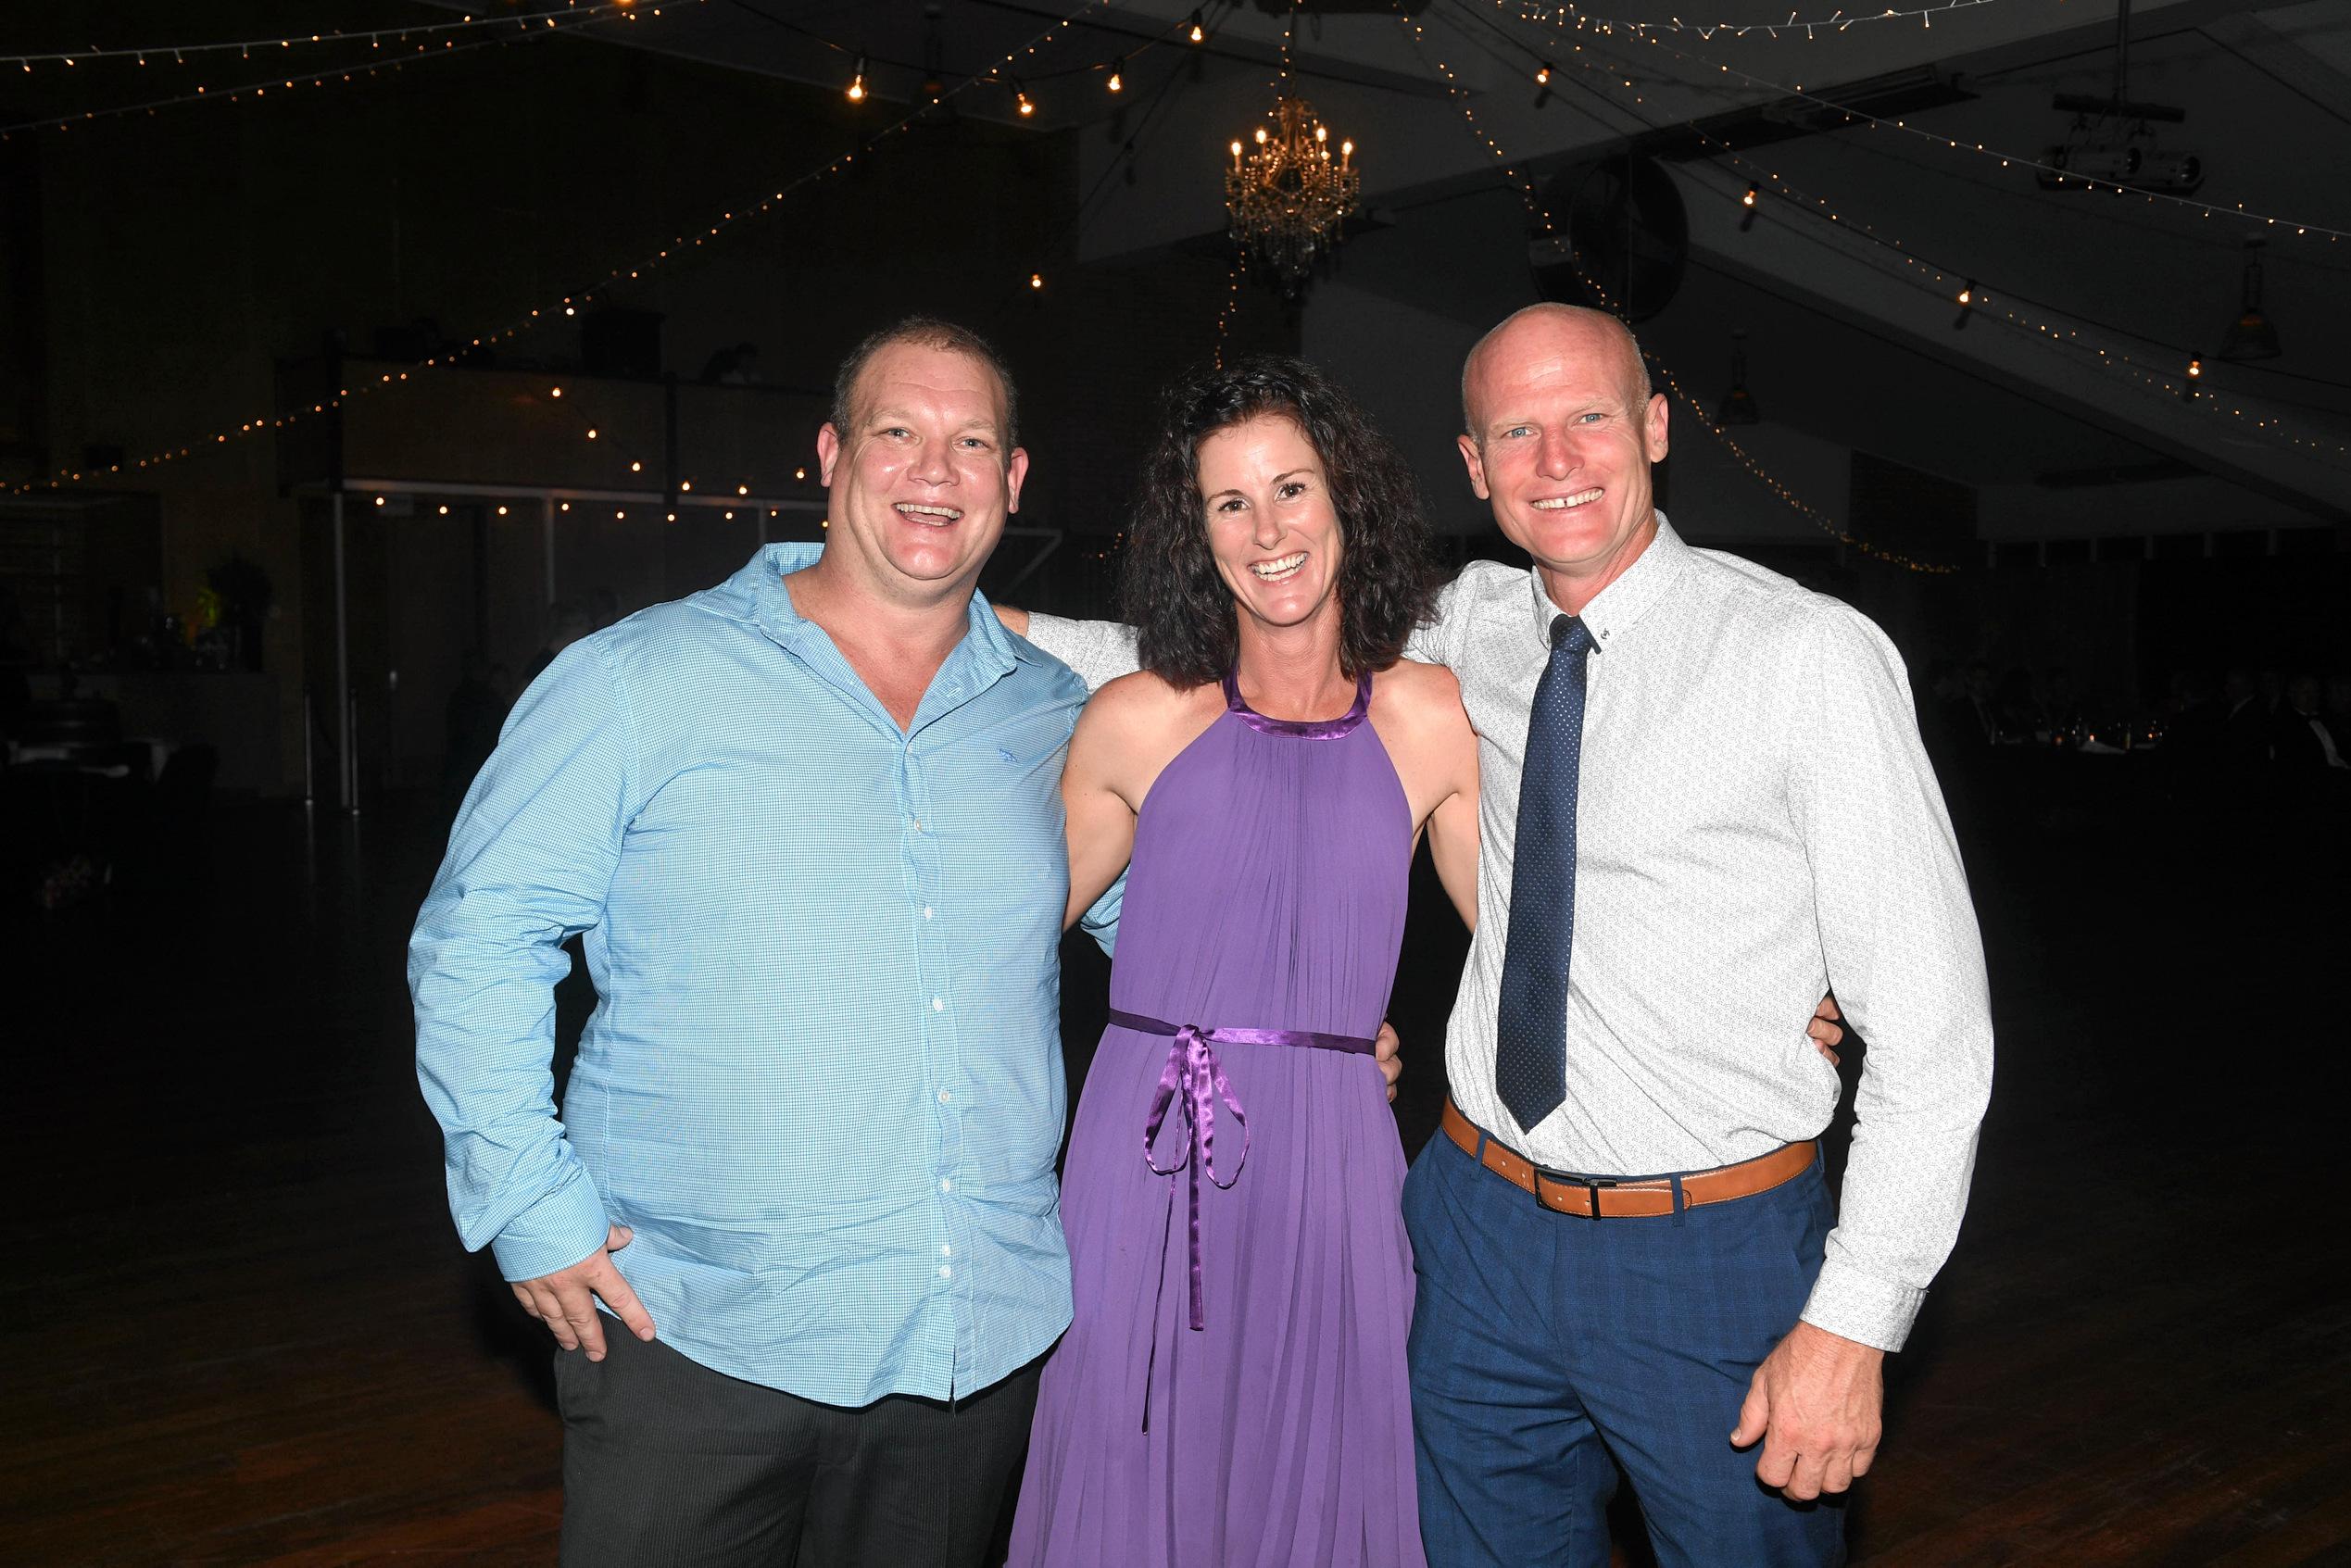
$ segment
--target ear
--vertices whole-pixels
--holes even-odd
[[[1480,500],[1490,500],[1483,468],[1482,448],[1471,435],[1465,433],[1457,436],[1457,445],[1465,463],[1474,494]]]
[[[1007,469],[1008,515],[1017,513],[1021,490],[1028,465],[1028,455],[1024,448],[1015,446],[1010,454]]]
[[[1648,459],[1653,464],[1666,458],[1668,449],[1668,424],[1669,406],[1667,397],[1663,394],[1655,394],[1644,412],[1643,424],[1644,444]]]
[[[820,483],[829,489],[832,484],[835,468],[842,450],[841,439],[834,424],[828,420],[821,426],[816,441],[816,448],[820,468]]]

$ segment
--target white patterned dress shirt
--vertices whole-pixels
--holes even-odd
[[[1449,1085],[1463,1112],[1542,1167],[1584,1174],[1629,1177],[1714,1168],[1820,1135],[1835,1112],[1840,1080],[1796,1025],[1829,986],[1867,1047],[1839,1221],[1803,1317],[1820,1328],[1886,1349],[1899,1348],[1957,1235],[1992,1074],[1993,1037],[1980,940],[1948,816],[1920,742],[1903,662],[1882,633],[1858,611],[1737,558],[1687,546],[1660,514],[1657,538],[1582,614],[1592,633],[1578,812],[1576,907],[1566,1018],[1567,1099],[1533,1129],[1519,1128],[1494,1090],[1496,1014],[1507,935],[1521,766],[1534,689],[1549,656],[1553,606],[1534,570],[1475,562],[1441,594],[1437,618],[1407,652],[1453,669],[1480,742],[1479,922],[1447,1034]],[[1035,616],[1029,636],[1096,685],[1134,667],[1131,636],[1121,628]]]

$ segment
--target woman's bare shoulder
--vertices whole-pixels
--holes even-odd
[[[1442,666],[1408,659],[1401,659],[1375,676],[1374,701],[1391,704],[1402,718],[1433,721],[1446,721],[1461,710],[1462,701],[1459,685],[1452,671]]]
[[[1150,671],[1137,671],[1108,682],[1092,695],[1080,720],[1080,729],[1106,741],[1125,745],[1143,745],[1154,735],[1198,728],[1198,715],[1212,703],[1221,709],[1223,697],[1214,686],[1180,687]]]

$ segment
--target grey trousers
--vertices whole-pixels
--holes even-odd
[[[954,1404],[899,1395],[859,1409],[818,1403],[710,1371],[658,1340],[648,1345],[608,1323],[606,1361],[591,1363],[582,1351],[558,1352],[555,1370],[565,1431],[561,1568],[983,1568],[1027,1441],[1041,1361]]]

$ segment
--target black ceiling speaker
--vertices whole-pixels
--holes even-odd
[[[1688,217],[1679,192],[1665,168],[1644,155],[1622,154],[1571,167],[1553,178],[1540,193],[1540,208],[1551,215],[1555,228],[1546,232],[1539,224],[1530,241],[1530,259],[1539,291],[1546,300],[1599,307],[1637,323],[1657,316],[1677,294],[1686,268],[1689,236]]]

